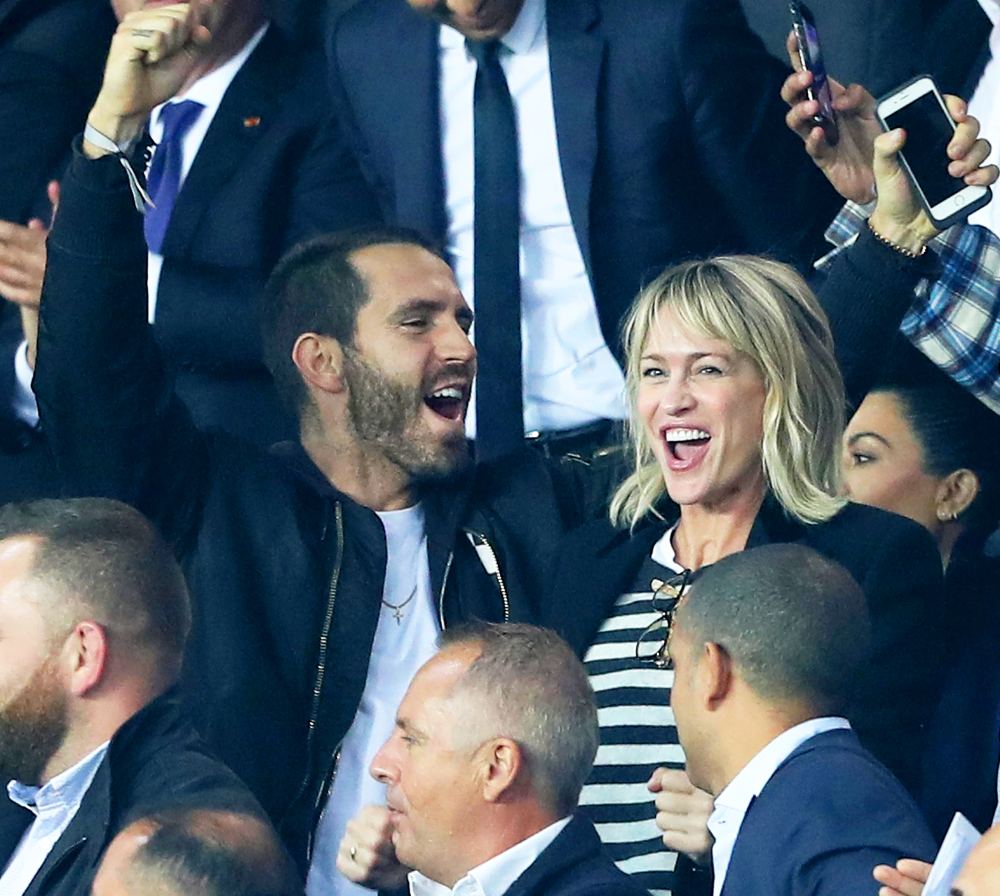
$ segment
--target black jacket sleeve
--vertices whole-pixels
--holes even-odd
[[[48,242],[48,263],[43,291],[38,353],[34,384],[40,412],[68,494],[108,496],[132,503],[157,522],[176,547],[193,531],[208,469],[208,443],[191,422],[183,405],[173,396],[147,322],[146,251],[140,217],[135,208],[122,167],[113,156],[91,161],[76,152],[64,180],[60,212]]]
[[[914,299],[914,290],[920,278],[934,279],[937,269],[937,257],[928,251],[919,259],[909,258],[878,241],[867,227],[863,227],[855,243],[836,259],[827,277],[818,290],[818,297],[829,318],[837,359],[843,376],[849,407],[856,408],[876,382],[903,318]]]

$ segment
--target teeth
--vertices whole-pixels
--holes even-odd
[[[710,434],[704,430],[698,429],[683,429],[677,428],[666,431],[665,436],[667,442],[681,442],[704,439],[710,438]]]
[[[431,397],[439,399],[448,399],[461,400],[463,394],[460,388],[452,387],[447,387],[438,390],[432,393]]]

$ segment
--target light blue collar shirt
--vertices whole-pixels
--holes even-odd
[[[29,786],[14,780],[8,783],[7,790],[10,800],[35,814],[35,819],[25,833],[0,877],[0,892],[5,896],[22,896],[44,863],[49,854],[76,814],[107,752],[107,741],[74,766],[54,777],[43,786]]]

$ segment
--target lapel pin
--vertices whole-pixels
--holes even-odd
[[[258,116],[251,116],[243,119],[243,127],[247,129],[258,127],[261,123],[261,118]]]

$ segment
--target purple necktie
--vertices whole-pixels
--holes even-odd
[[[148,208],[144,221],[144,232],[148,248],[152,253],[161,254],[163,242],[180,185],[183,156],[183,139],[204,108],[203,104],[190,100],[186,100],[165,105],[159,114],[163,126],[163,136],[154,153],[147,178],[147,188],[155,207]]]

